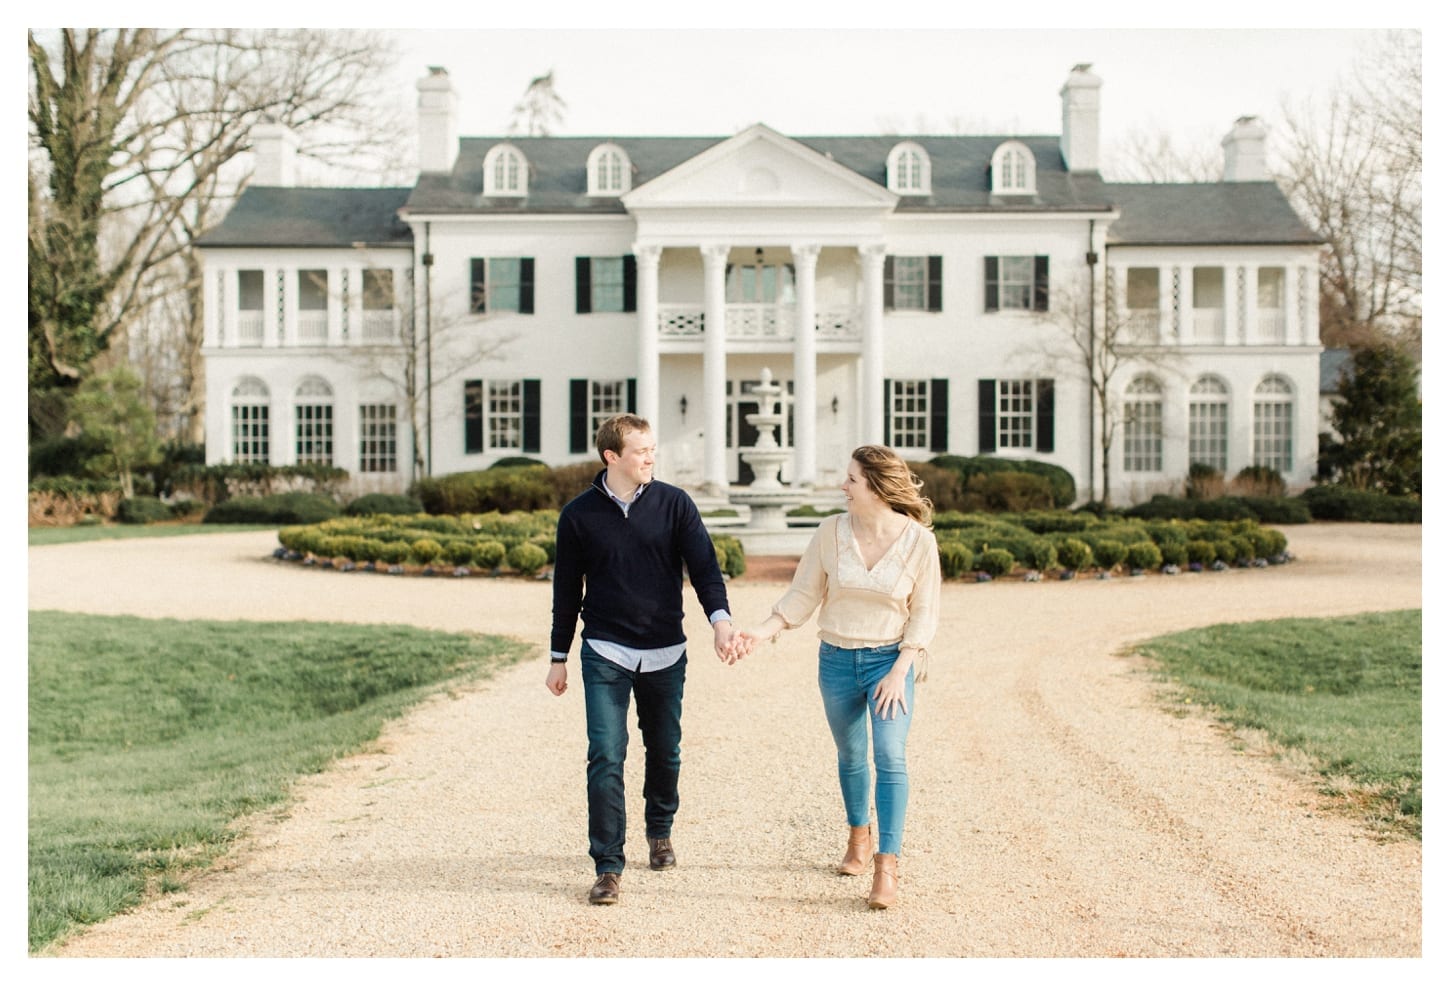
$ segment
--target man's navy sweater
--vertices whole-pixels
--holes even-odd
[[[653,649],[684,643],[683,570],[688,570],[690,581],[706,615],[730,608],[713,544],[694,503],[682,489],[657,480],[647,483],[626,516],[604,487],[605,471],[601,470],[591,487],[570,501],[562,510],[558,521],[553,586],[553,616],[550,651],[567,655],[572,645],[577,621],[582,611],[584,638],[613,642],[635,649]]]

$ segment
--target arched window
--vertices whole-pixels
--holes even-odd
[[[524,197],[527,193],[528,169],[527,160],[517,147],[507,143],[495,145],[485,156],[484,167],[484,196],[501,196]]]
[[[295,461],[299,464],[333,465],[333,390],[321,377],[309,376],[300,383],[295,393],[294,415],[295,419]]]
[[[1272,468],[1286,475],[1293,471],[1293,446],[1292,439],[1294,415],[1293,388],[1287,379],[1278,375],[1269,375],[1255,389],[1253,428],[1253,464]]]
[[[1228,469],[1229,393],[1227,385],[1217,376],[1201,376],[1190,388],[1189,409],[1189,463],[1206,465],[1223,473]]]
[[[931,189],[930,160],[925,150],[915,142],[903,142],[895,146],[888,156],[887,169],[887,186],[891,191],[905,195],[930,195]]]
[[[1125,473],[1161,472],[1163,468],[1163,389],[1158,380],[1150,375],[1141,375],[1134,378],[1126,388],[1123,409],[1123,459]]]
[[[245,377],[232,390],[230,405],[231,429],[231,460],[236,463],[255,463],[266,464],[270,461],[269,446],[269,423],[270,395],[265,383],[254,377]]]
[[[992,193],[999,195],[1016,195],[1035,194],[1035,159],[1030,149],[1019,141],[1007,141],[997,147],[992,160]]]
[[[598,146],[590,153],[587,166],[587,188],[589,196],[619,196],[631,189],[631,163],[625,151],[616,145],[606,143]]]

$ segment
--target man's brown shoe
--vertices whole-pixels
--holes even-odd
[[[674,867],[676,863],[676,858],[669,838],[656,839],[648,837],[647,841],[650,850],[649,859],[649,865],[652,870],[662,870]]]
[[[620,874],[611,872],[599,874],[589,893],[589,903],[594,904],[613,904],[618,902]]]

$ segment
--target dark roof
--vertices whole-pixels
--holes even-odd
[[[1287,244],[1315,244],[1323,241],[1301,221],[1276,183],[1267,181],[1181,184],[1105,184],[1106,192],[1121,210],[1121,216],[1108,231],[1109,245]]]
[[[590,152],[605,141],[618,145],[629,157],[634,172],[631,185],[637,188],[729,138],[715,137],[473,137],[460,139],[459,154],[450,173],[423,174],[406,207],[413,212],[547,213],[552,212],[624,214],[624,206],[614,197],[588,197],[586,165]],[[828,136],[792,138],[881,187],[886,187],[886,160],[891,149],[905,139],[919,144],[930,157],[932,196],[902,198],[897,211],[1029,210],[1034,211],[1100,211],[1111,207],[1103,182],[1097,173],[1069,174],[1064,167],[1057,137]],[[990,194],[990,161],[995,148],[1008,139],[1020,141],[1032,151],[1036,160],[1038,192],[1035,196],[998,197]],[[519,148],[529,164],[528,195],[523,198],[483,198],[483,162],[490,148],[505,141]]]
[[[1338,393],[1341,385],[1341,372],[1352,372],[1351,350],[1344,348],[1326,348],[1320,354],[1320,373],[1319,390],[1321,394],[1329,394]]]
[[[412,190],[408,188],[336,188],[248,186],[221,224],[197,240],[201,247],[334,247],[361,244],[372,246],[408,246],[412,243],[411,229],[396,216]]]

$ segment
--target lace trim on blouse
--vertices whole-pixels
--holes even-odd
[[[920,538],[923,529],[920,525],[910,522],[873,568],[868,570],[855,542],[848,516],[842,515],[836,526],[836,543],[838,576],[843,587],[867,589],[888,594],[892,592],[905,572],[907,561]]]

